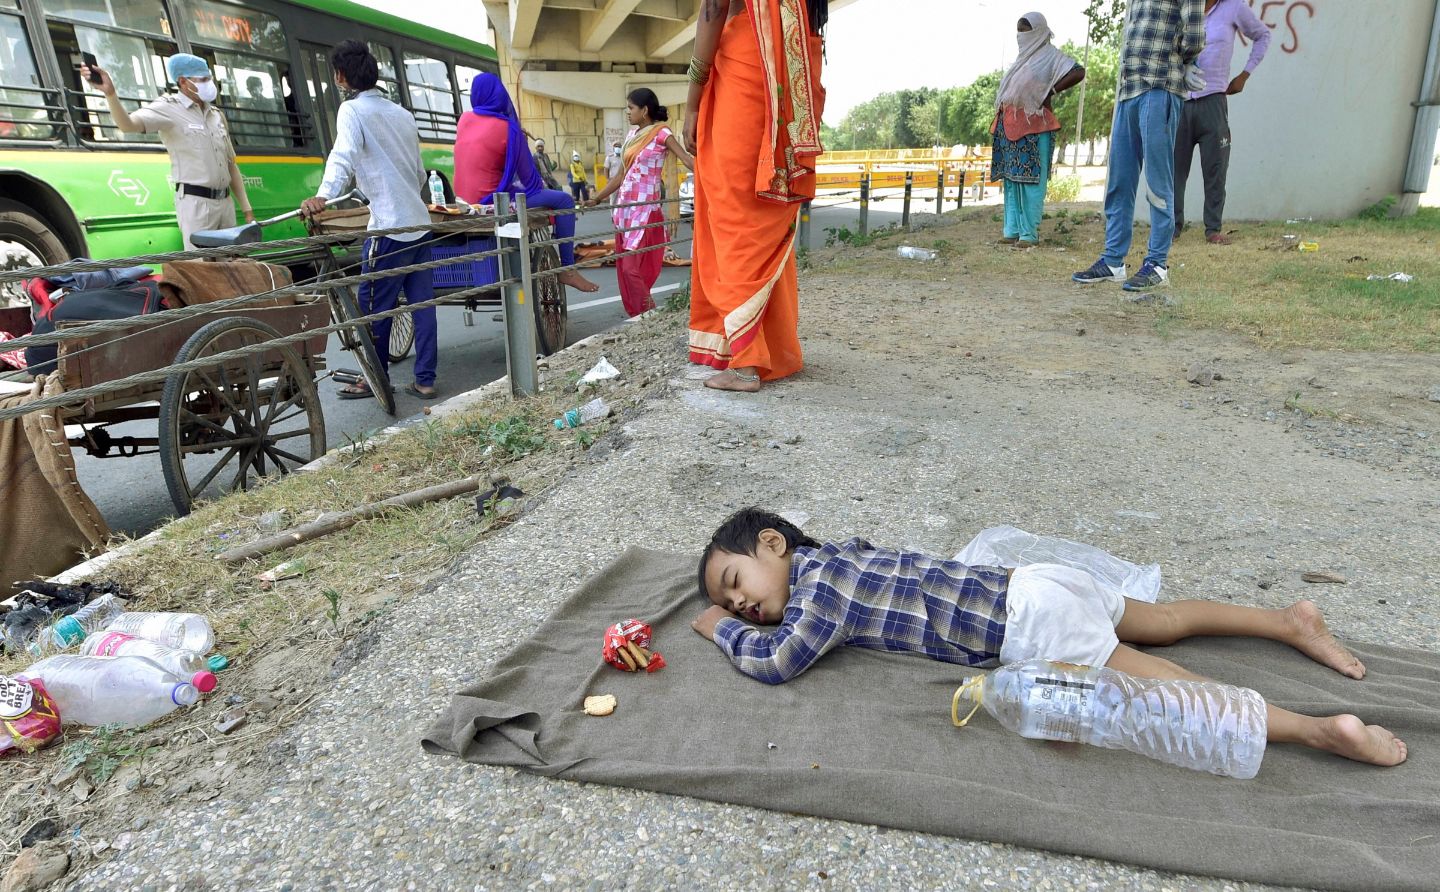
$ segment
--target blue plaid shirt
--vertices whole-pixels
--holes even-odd
[[[1165,90],[1183,98],[1186,92],[1185,68],[1199,57],[1206,43],[1204,0],[1131,0],[1128,7],[1120,67],[1120,82],[1116,102],[1126,101],[1153,89]]]
[[[725,617],[715,625],[714,641],[742,673],[769,684],[779,684],[802,673],[828,651],[842,644],[888,651],[920,653],[940,661],[973,667],[997,661],[1005,631],[1005,608],[1008,577],[1004,569],[977,568],[915,552],[878,548],[856,537],[843,543],[794,548],[790,572],[790,597],[779,627],[757,629],[738,619]]]

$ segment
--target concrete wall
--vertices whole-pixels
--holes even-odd
[[[1435,0],[1248,0],[1253,9],[1273,31],[1269,52],[1241,95],[1230,97],[1232,151],[1227,193],[1226,219],[1340,218],[1350,216],[1389,195],[1400,193],[1415,117],[1411,103],[1418,98],[1435,8]],[[1203,195],[1197,150],[1186,196],[1186,215],[1191,223],[1200,223]],[[1250,47],[1237,42],[1233,72],[1242,71]],[[1136,218],[1146,219],[1149,210],[1139,201]]]

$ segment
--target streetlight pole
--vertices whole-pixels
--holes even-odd
[[[1089,72],[1088,59],[1091,43],[1091,38],[1090,34],[1093,27],[1093,20],[1087,16],[1087,33],[1082,65],[1086,70],[1086,77],[1081,86],[1081,92],[1078,103],[1077,119],[1075,137],[1075,152],[1072,162],[1072,175],[1078,171],[1078,161],[1080,152],[1081,138],[1085,107],[1086,91],[1089,79]]]

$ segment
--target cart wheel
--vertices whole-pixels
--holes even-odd
[[[557,269],[560,265],[560,258],[554,246],[548,245],[533,249],[531,253],[531,270],[535,293],[532,297],[536,323],[537,347],[543,355],[549,355],[565,347],[567,343],[568,311],[566,289],[554,274],[546,275],[547,271]]]
[[[324,454],[326,446],[324,419],[312,371],[293,346],[276,346],[272,351],[224,361],[212,367],[173,374],[165,381],[159,415],[159,451],[167,487],[178,515],[187,515],[195,502],[209,495],[250,487],[254,479],[275,473],[284,474]],[[210,322],[190,337],[176,355],[177,364],[281,337],[273,327],[249,318],[233,317]]]
[[[389,340],[389,362],[394,363],[400,362],[407,356],[413,347],[415,335],[413,314],[408,313],[393,317]],[[403,305],[408,302],[403,295],[399,299],[399,303]]]
[[[364,378],[384,411],[393,417],[396,413],[395,399],[388,376],[382,367],[371,336],[370,327],[366,325],[353,327],[345,330],[352,332],[356,345],[352,350]],[[349,289],[330,289],[332,313],[339,322],[360,318],[361,314]]]

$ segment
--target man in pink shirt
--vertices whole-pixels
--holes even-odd
[[[1231,146],[1231,135],[1228,119],[1228,96],[1241,94],[1250,75],[1263,59],[1271,41],[1270,29],[1257,18],[1245,0],[1206,0],[1205,15],[1206,46],[1196,61],[1204,75],[1205,85],[1202,89],[1188,93],[1182,107],[1175,148],[1175,180],[1174,203],[1177,236],[1184,228],[1185,189],[1196,146],[1200,149],[1205,198],[1203,217],[1207,241],[1221,245],[1231,244],[1222,229],[1226,182]],[[1248,60],[1242,72],[1232,78],[1230,74],[1236,37],[1243,34],[1252,43]]]

